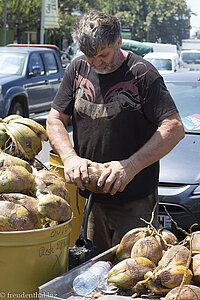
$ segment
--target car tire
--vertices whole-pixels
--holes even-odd
[[[20,102],[13,102],[10,108],[9,113],[11,115],[16,114],[21,116],[24,117],[24,111],[22,106]]]

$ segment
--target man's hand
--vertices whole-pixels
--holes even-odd
[[[105,193],[109,193],[113,195],[117,192],[122,192],[126,186],[134,177],[137,173],[133,165],[129,159],[125,159],[127,160],[117,161],[113,161],[106,163],[102,164],[106,167],[106,169],[102,174],[99,179],[97,184],[100,186],[104,185],[103,189]]]
[[[56,150],[54,151],[59,154],[64,166],[64,171],[66,182],[76,184],[79,188],[83,190],[85,189],[83,183],[88,180],[88,176],[87,167],[91,160],[84,159],[79,157],[76,153],[73,148],[66,129],[70,119],[70,115],[66,115],[57,111],[52,108],[48,116],[47,121],[47,131],[52,148]]]
[[[89,181],[88,173],[87,168],[91,161],[80,157],[76,155],[70,155],[66,160],[65,158],[64,167],[65,178],[67,183],[72,183],[78,185],[76,186],[82,190],[86,189],[85,188],[83,183]]]

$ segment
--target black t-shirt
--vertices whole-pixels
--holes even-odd
[[[126,59],[120,67],[114,72],[107,74],[97,74],[87,61],[86,56],[81,56],[74,60],[67,69],[59,90],[53,102],[53,108],[58,111],[72,116],[74,145],[75,150],[78,155],[96,162],[107,162],[113,160],[120,160],[128,158],[145,144],[158,128],[158,123],[170,115],[178,111],[164,83],[162,78],[155,68],[148,62],[133,53],[129,53]],[[148,195],[154,191],[158,183],[159,167],[159,163],[157,162],[143,170],[128,184],[123,192],[119,192],[112,196],[99,194],[95,197],[95,201],[131,201],[139,199]]]

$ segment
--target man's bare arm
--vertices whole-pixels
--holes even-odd
[[[66,182],[76,184],[80,189],[84,190],[83,181],[88,181],[88,176],[87,167],[90,161],[79,157],[74,150],[69,138],[69,136],[66,128],[69,122],[70,116],[59,112],[52,108],[47,119],[47,131],[49,138],[50,143],[52,147],[59,155],[63,163],[64,167],[65,176]]]
[[[179,114],[174,114],[160,122],[158,129],[145,145],[141,148],[135,153],[126,160],[118,161],[112,161],[105,164],[107,168],[103,173],[98,182],[101,187],[104,183],[104,191],[108,192],[112,186],[111,194],[115,194],[118,190],[119,192],[123,191],[127,184],[142,170],[160,159],[172,150],[177,143],[184,137],[184,130]]]

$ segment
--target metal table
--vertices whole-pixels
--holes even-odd
[[[62,300],[66,299],[71,300],[86,300],[90,299],[109,300],[127,300],[134,299],[129,295],[121,295],[117,294],[108,295],[96,294],[94,298],[88,297],[84,297],[76,295],[73,290],[72,285],[74,278],[87,269],[96,261],[102,260],[106,260],[113,261],[115,256],[116,250],[118,246],[117,244],[116,246],[91,259],[77,267],[76,267],[64,274],[46,283],[39,287],[39,299],[42,300],[46,299],[51,300]],[[157,296],[150,296],[144,295],[139,298],[133,298],[136,300],[143,299],[159,300],[164,299]]]

